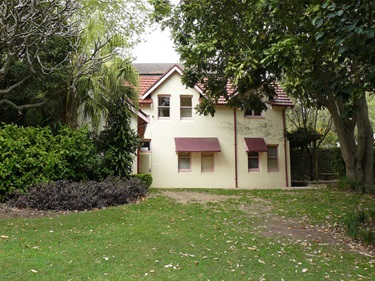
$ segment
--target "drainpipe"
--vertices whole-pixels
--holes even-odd
[[[234,108],[234,148],[235,166],[235,188],[238,188],[238,175],[237,158],[237,130],[236,113],[236,108]]]
[[[287,158],[288,160],[287,153],[287,148],[286,131],[286,124],[285,111],[285,107],[282,111],[283,125],[283,129],[284,147],[284,153],[285,163],[286,183],[286,187],[289,187],[288,168],[288,163]]]
[[[139,174],[140,170],[140,145],[139,143],[137,149],[136,153],[137,169],[137,174]],[[139,119],[139,117],[137,120],[137,134],[139,138],[140,129]]]

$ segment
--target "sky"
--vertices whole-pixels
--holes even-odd
[[[156,30],[144,35],[145,42],[140,44],[134,48],[133,56],[136,57],[134,62],[139,63],[172,63],[179,62],[179,57],[174,50],[172,41],[170,38],[170,33],[167,29],[163,31],[156,29]]]
[[[134,62],[139,63],[174,63],[179,62],[179,56],[175,51],[173,47],[173,43],[170,37],[170,32],[168,28],[163,31],[159,28],[153,30],[150,28],[144,35],[143,37],[145,41],[134,48],[133,55],[136,58]],[[171,0],[171,3],[175,5],[178,4],[179,0]]]

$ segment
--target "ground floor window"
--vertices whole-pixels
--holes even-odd
[[[267,145],[267,150],[268,148],[267,155],[267,163],[268,171],[277,171],[279,170],[278,159],[278,146],[276,145]]]
[[[179,152],[178,155],[178,171],[181,172],[187,172],[191,171],[191,162],[190,153],[188,152]]]
[[[201,171],[204,172],[210,172],[214,171],[214,157],[213,152],[202,152],[201,155]]]
[[[248,171],[260,171],[259,158],[259,152],[253,152],[249,151],[248,154]]]

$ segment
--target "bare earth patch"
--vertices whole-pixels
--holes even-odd
[[[24,209],[12,208],[8,206],[5,204],[0,204],[0,219],[21,218],[31,218],[47,216],[54,216],[63,214],[65,212],[50,211],[46,211],[31,209]]]
[[[375,255],[374,249],[355,243],[349,239],[345,238],[342,234],[337,232],[331,227],[312,225],[303,220],[299,221],[295,219],[277,215],[272,212],[273,207],[270,201],[254,197],[252,205],[240,205],[239,208],[247,215],[247,219],[257,218],[263,220],[263,223],[250,231],[269,237],[278,237],[287,239],[308,247],[312,242],[324,245],[334,245],[339,247],[343,250],[350,250],[358,252],[365,255],[371,256]],[[233,196],[219,195],[189,191],[161,191],[160,195],[169,197],[182,204],[195,203],[205,204],[215,202],[222,202],[231,199],[239,199],[241,196]]]
[[[178,192],[172,191],[162,191],[159,193],[163,196],[166,196],[176,200],[177,202],[182,204],[195,203],[206,204],[204,203],[216,202],[225,201],[231,198],[235,198],[237,199],[241,197],[239,196],[233,196],[219,195],[203,193],[199,192],[187,191],[176,191]]]

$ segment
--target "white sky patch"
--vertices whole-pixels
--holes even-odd
[[[135,57],[135,63],[175,63],[179,62],[179,56],[174,49],[174,46],[171,38],[169,29],[165,29],[163,32],[159,26],[153,30],[154,29],[149,28],[144,35],[145,42],[138,44],[134,49],[133,53],[133,57]],[[172,0],[171,3],[174,4],[178,4],[179,0]]]

